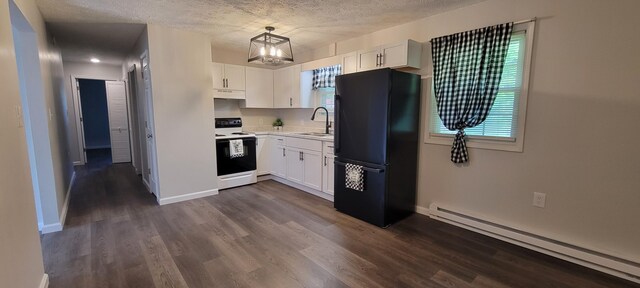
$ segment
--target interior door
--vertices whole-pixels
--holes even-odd
[[[131,162],[130,137],[129,131],[128,108],[126,94],[126,88],[123,81],[105,81],[108,108],[108,112],[112,158],[112,163],[122,163]]]
[[[142,67],[142,71],[145,90],[144,99],[145,97],[145,129],[147,153],[147,177],[148,181],[147,185],[149,190],[157,196],[157,173],[154,168],[157,167],[157,163],[154,137],[153,120],[153,113],[152,96],[150,74],[148,63],[148,56],[146,53],[141,57]]]
[[[82,157],[82,163],[87,163],[86,146],[84,136],[85,135],[84,128],[81,99],[80,92],[80,87],[78,79],[74,77],[75,81],[76,95],[76,102],[78,106],[79,107],[75,110],[78,111],[79,117],[77,118],[79,121],[78,125],[80,128],[80,133],[79,138],[81,142],[83,154],[82,152],[83,159]]]

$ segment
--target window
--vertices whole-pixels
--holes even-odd
[[[333,120],[335,87],[335,77],[341,74],[341,65],[337,65],[324,67],[313,70],[312,95],[313,98],[317,107],[324,107],[328,110],[330,119]],[[315,117],[316,121],[325,121],[323,110],[318,111],[320,117]]]
[[[526,108],[526,99],[528,80],[528,70],[529,66],[534,23],[516,25],[511,38],[496,99],[485,121],[481,124],[475,127],[464,129],[467,136],[467,146],[471,147],[513,151],[522,151],[524,130],[524,123]],[[450,131],[443,125],[436,108],[432,82],[429,78],[429,103],[430,107],[429,130],[425,142],[429,143],[450,145],[454,135],[458,131]]]

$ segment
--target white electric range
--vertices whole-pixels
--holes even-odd
[[[242,122],[241,118],[215,118],[215,130],[218,182],[219,189],[226,189],[234,187],[256,183],[257,182],[256,157],[256,150],[257,140],[255,134],[242,132]],[[241,146],[241,152],[240,154],[237,146]],[[235,147],[231,146],[238,145]]]

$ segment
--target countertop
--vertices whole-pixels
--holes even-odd
[[[251,133],[253,133],[257,135],[257,136],[266,135],[271,135],[291,137],[301,138],[305,139],[316,140],[326,142],[333,142],[334,138],[333,135],[326,136],[306,135],[301,134],[303,133],[307,133],[309,132],[281,131],[251,131]]]

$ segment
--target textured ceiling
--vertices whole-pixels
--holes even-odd
[[[81,26],[76,23],[65,23],[49,22],[48,27],[49,31],[54,35],[57,45],[62,49],[62,56],[65,61],[87,62],[93,57],[99,58],[103,64],[104,63],[120,65],[133,46],[145,27],[145,24],[113,24],[83,23]]]
[[[132,0],[36,0],[46,22],[87,23],[155,23],[177,28],[199,31],[212,36],[212,46],[230,50],[245,50],[248,46],[248,39],[264,31],[264,26],[270,25],[276,27],[275,33],[291,38],[294,51],[302,52],[338,41],[354,37],[483,1],[481,0],[284,0]]]

